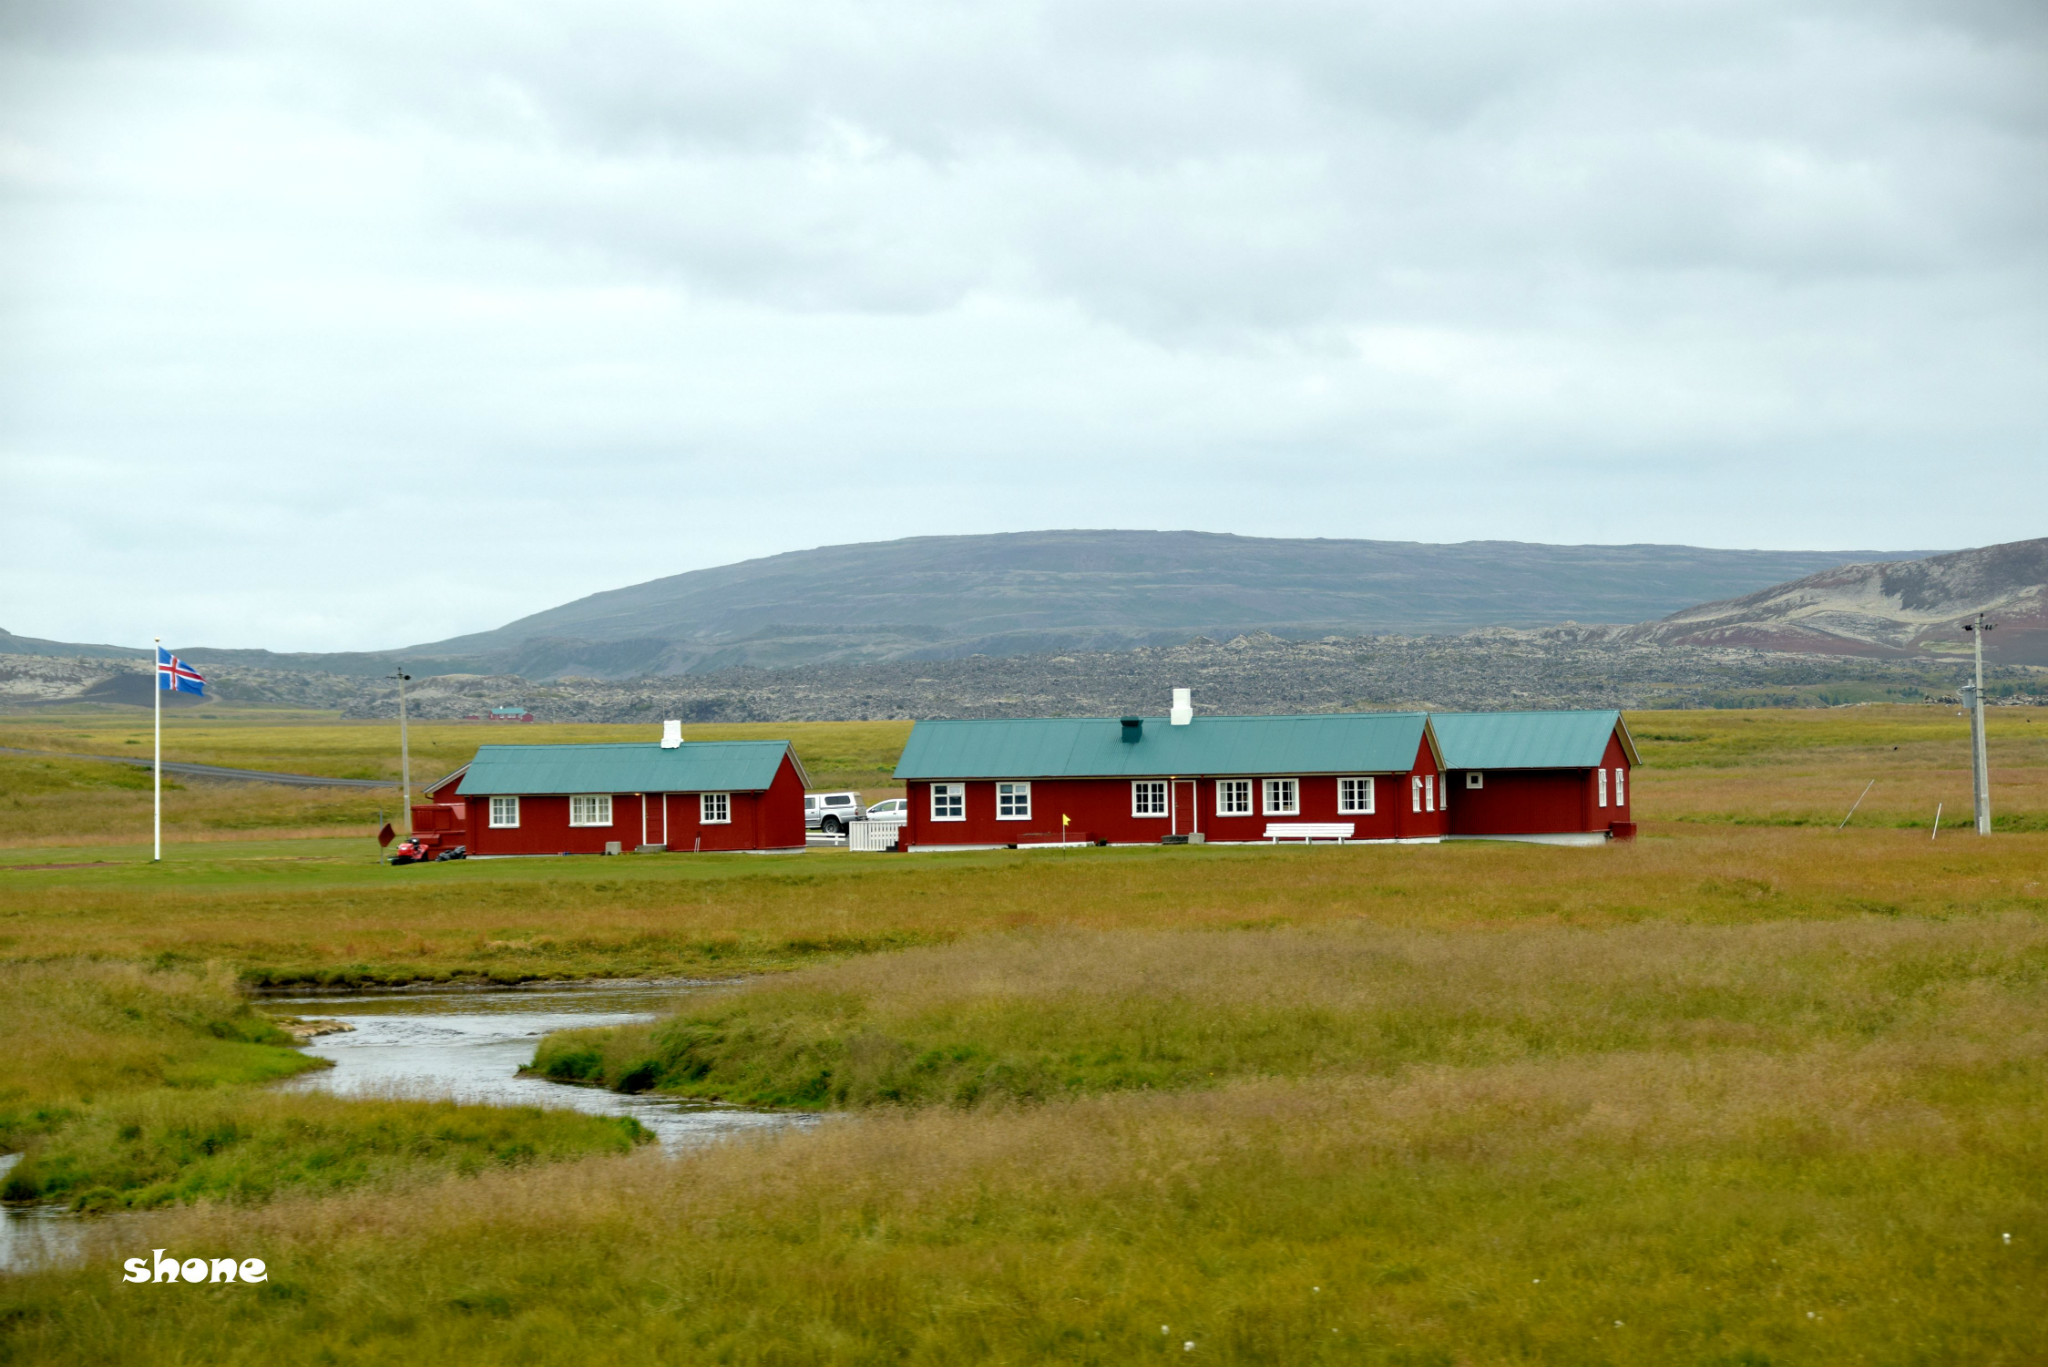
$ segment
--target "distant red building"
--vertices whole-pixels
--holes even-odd
[[[809,780],[791,746],[782,741],[576,745],[489,745],[480,747],[474,760],[428,788],[429,802],[413,807],[414,829],[434,849],[464,844],[472,856],[660,851],[801,850],[805,845],[803,794]]]
[[[1442,804],[1444,767],[1428,717],[1421,713],[1194,718],[1182,691],[1170,717],[917,722],[895,774],[909,789],[903,847],[918,850],[1060,843],[1157,844],[1169,839],[1232,842],[1292,839],[1435,841],[1449,830]]]
[[[1631,775],[1639,760],[1634,745],[1618,710],[1433,713],[1431,719],[1445,759],[1450,789],[1450,837],[1534,840],[1549,843],[1589,843],[1634,836]]]

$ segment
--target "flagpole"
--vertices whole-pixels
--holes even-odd
[[[161,710],[162,672],[160,666],[161,640],[153,637],[156,647],[153,652],[151,676],[154,705],[153,800],[153,862],[161,862]]]

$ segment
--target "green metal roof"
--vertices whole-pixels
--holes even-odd
[[[653,743],[558,745],[481,745],[457,789],[461,795],[740,791],[760,791],[768,788],[790,747],[787,741],[730,741],[722,742],[689,742],[670,750]],[[797,775],[808,786],[800,761]]]
[[[1574,710],[1431,714],[1447,769],[1478,769],[1589,768],[1600,765],[1609,739],[1619,729],[1624,750],[1632,764],[1638,762],[1633,744],[1616,710]]]
[[[1408,772],[1430,727],[1427,715],[1418,712],[1254,717],[1198,717],[1186,726],[1172,727],[1164,717],[1143,717],[1139,741],[1124,742],[1122,722],[1117,718],[923,721],[916,723],[894,775],[905,780],[1076,777],[1266,775]]]

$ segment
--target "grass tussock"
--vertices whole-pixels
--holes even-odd
[[[652,1024],[567,1032],[543,1040],[534,1066],[550,1077],[763,1105],[830,1108],[1037,1101],[1096,1092],[1201,1087],[1240,1078],[1383,1074],[1418,1065],[1481,1067],[1521,1060],[1653,1050],[1693,1056],[1731,1048],[1780,1051],[1880,1037],[1922,1025],[1976,997],[2033,1010],[2048,1002],[2048,925],[2033,917],[1929,923],[1867,918],[1851,921],[1723,926],[1538,927],[1511,934],[1453,934],[1362,925],[1231,933],[1077,933],[1000,937],[820,967],[701,999],[677,1015]]]
[[[469,1176],[490,1169],[625,1152],[651,1137],[635,1120],[527,1107],[466,1106],[444,1101],[358,1100],[308,1093],[181,1092],[161,1090],[126,1096],[92,1107],[54,1136],[37,1144],[7,1175],[0,1200],[60,1201],[77,1210],[141,1209],[206,1200],[258,1203],[286,1191],[319,1192],[419,1178],[439,1171]]]
[[[0,1145],[13,1146],[23,1134],[41,1129],[71,1109],[107,1095],[153,1088],[207,1088],[268,1082],[316,1065],[291,1047],[292,1039],[253,1009],[238,991],[232,969],[216,964],[193,970],[156,970],[137,965],[80,960],[0,965]]]

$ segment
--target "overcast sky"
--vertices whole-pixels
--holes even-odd
[[[1787,548],[1960,546],[2048,534],[2048,13],[2041,0],[1581,0],[904,2],[0,0],[0,628],[69,640],[174,640],[291,649],[378,648],[484,628],[598,589],[803,546],[927,534],[1097,525],[1426,540],[1647,541]]]

